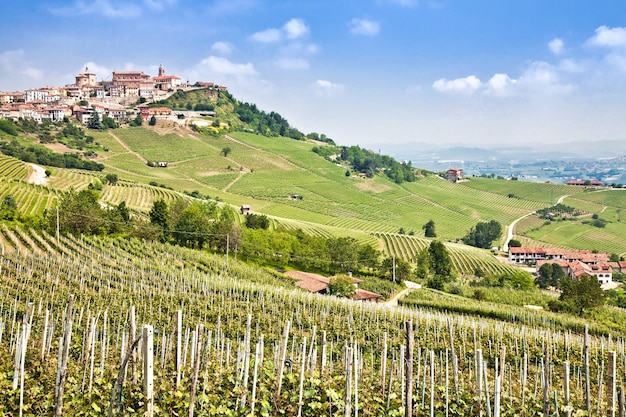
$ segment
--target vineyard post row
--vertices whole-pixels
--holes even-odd
[[[458,382],[459,369],[452,323],[448,320],[449,348],[439,353],[438,362],[435,350],[418,348],[417,362],[414,358],[414,324],[409,320],[404,323],[406,345],[399,345],[399,355],[393,352],[394,358],[389,376],[388,403],[393,386],[399,386],[405,417],[414,414],[413,401],[419,402],[419,396],[413,395],[413,388],[418,389],[421,375],[421,408],[424,409],[426,392],[430,393],[428,408],[434,416],[437,390],[436,371],[441,382],[441,373],[446,369],[444,398],[447,415],[450,401],[449,391],[448,364],[451,360],[454,380],[453,388],[456,399],[463,395]],[[219,352],[221,370],[222,358],[229,358],[233,342],[225,341],[218,327],[213,344],[211,331],[204,341],[204,325],[199,323],[191,333],[188,328],[183,338],[182,310],[176,310],[172,335],[175,340],[175,379],[178,386],[186,359],[190,357],[188,370],[192,373],[188,414],[193,417],[201,367],[208,373],[208,352],[213,345]],[[109,416],[122,395],[127,364],[142,370],[144,403],[146,415],[152,416],[154,412],[154,355],[154,331],[151,325],[143,325],[141,335],[136,337],[135,308],[131,306],[128,319],[129,323],[127,343],[122,343],[120,370],[111,397]],[[601,357],[601,367],[598,371],[597,396],[593,402],[589,349],[590,338],[586,327],[582,347],[584,358],[584,371],[579,370],[579,377],[576,385],[583,388],[586,413],[592,413],[624,416],[623,389],[621,385],[618,402],[617,389],[616,351],[606,351],[607,367]],[[278,368],[275,374],[274,411],[281,407],[281,394],[286,368],[300,364],[300,386],[298,398],[299,416],[303,405],[302,389],[306,371],[314,373],[316,360],[312,358],[318,343],[314,329],[307,356],[306,336],[298,346],[290,321],[286,321],[280,343],[274,347],[274,358]],[[474,401],[472,410],[486,410],[488,415],[499,416],[503,391],[503,381],[507,378],[506,350],[503,346],[500,356],[495,358],[491,394],[489,367],[481,349],[474,346],[474,367],[460,372],[474,373]],[[563,403],[561,408],[558,403],[559,389],[552,390],[555,369],[551,361],[550,348],[546,342],[542,359],[537,365],[539,378],[535,379],[535,397],[539,383],[542,393],[543,416],[563,408],[568,416],[572,408],[570,401],[570,361],[563,362]],[[251,324],[252,315],[248,314],[244,338],[237,349],[235,373],[242,397],[237,403],[242,411],[255,406],[258,377],[258,365],[262,366],[262,334],[254,356],[254,371],[253,386],[249,388],[248,375],[250,366]],[[344,381],[344,416],[358,415],[360,376],[367,373],[368,366],[363,362],[363,355],[356,341],[345,341],[341,362]],[[58,346],[58,357],[55,390],[55,415],[62,416],[65,385],[67,380],[74,320],[77,313],[73,306],[74,298],[71,294],[64,315],[64,324]],[[20,389],[20,416],[23,408],[25,361],[33,318],[33,303],[29,301],[21,323],[12,322],[12,344],[15,354],[13,389]],[[83,336],[81,359],[84,366],[83,391],[87,374],[90,375],[89,391],[93,381],[96,338],[96,316],[84,321],[91,330]],[[46,310],[41,337],[41,355],[45,357],[50,348],[52,323]],[[371,372],[380,376],[381,389],[385,392],[387,340],[384,336],[379,372]],[[528,380],[528,357],[526,352],[520,366],[520,380],[523,406]],[[162,368],[166,364],[172,340],[163,332],[161,355]],[[325,336],[322,347],[321,372],[325,372],[326,363],[332,368],[332,348],[328,362]],[[108,332],[105,314],[100,349],[106,349],[105,336]],[[299,357],[292,362],[287,356],[291,336],[292,356],[294,358],[294,344],[299,347],[295,353]],[[509,365],[509,393],[512,388],[512,371]],[[142,352],[139,363],[134,350]],[[251,388],[252,395],[249,403],[246,397]],[[137,384],[135,372],[132,372],[133,384]],[[606,394],[603,382],[606,370]],[[416,363],[418,371],[416,376],[413,367]]]

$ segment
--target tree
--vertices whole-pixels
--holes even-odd
[[[479,222],[476,226],[471,228],[466,235],[462,239],[465,244],[481,248],[489,249],[494,239],[498,238],[502,231],[502,227],[500,223],[494,220],[487,222]]]
[[[150,126],[155,126],[157,121],[156,117],[154,115],[150,118],[149,123]]]
[[[522,242],[516,239],[511,239],[509,242],[508,246],[511,247],[522,247]]]
[[[566,309],[581,316],[588,310],[596,308],[604,305],[606,299],[606,295],[602,289],[600,284],[596,278],[585,274],[577,279],[567,277],[561,281],[562,292],[559,299]]]
[[[105,232],[106,228],[104,219],[106,214],[98,202],[98,194],[95,190],[89,189],[84,189],[78,192],[71,190],[60,199],[57,207],[58,211],[58,221],[60,232],[69,232],[75,234],[99,234]],[[51,210],[48,215],[48,224],[51,230],[55,230],[57,223],[57,210]]]
[[[330,279],[328,286],[328,292],[332,295],[340,297],[349,297],[355,293],[356,289],[353,284],[351,278],[346,276],[337,276]]]
[[[8,194],[2,200],[0,204],[0,219],[4,220],[8,220],[10,221],[16,219],[17,215],[18,204],[15,199],[12,195]]]
[[[398,258],[385,258],[382,262],[381,269],[389,280],[394,280],[394,278],[396,282],[401,282],[409,279],[411,275],[411,265],[407,262],[402,259]]]
[[[110,185],[116,185],[118,181],[118,177],[117,174],[110,173],[105,175],[105,183],[109,184]]]
[[[102,122],[100,116],[100,114],[96,111],[94,111],[89,118],[87,126],[89,129],[100,130],[102,129]]]
[[[267,216],[252,213],[246,216],[246,227],[253,229],[268,229],[270,224],[269,220]]]
[[[422,228],[425,232],[425,237],[429,237],[433,238],[437,236],[436,232],[435,231],[435,224],[433,220],[431,218],[431,220],[422,226]]]
[[[103,128],[108,129],[113,129],[117,128],[117,124],[115,120],[112,118],[107,116],[103,116],[102,119],[102,124]]]
[[[170,216],[167,204],[164,200],[160,199],[155,201],[149,213],[150,220],[150,224],[160,229],[160,239],[163,243],[168,239],[169,235],[170,227]]]
[[[232,150],[229,146],[225,146],[227,147],[222,148],[221,153],[224,157],[227,157],[232,151]]]
[[[429,261],[429,269],[430,273],[443,277],[450,282],[454,276],[452,271],[453,267],[452,262],[446,247],[442,242],[435,240],[431,242],[431,243],[428,249]]]
[[[330,267],[332,271],[346,272],[355,270],[357,265],[358,249],[359,245],[355,238],[348,237],[341,237],[337,238],[329,238],[326,242],[326,246],[330,260]]]
[[[134,127],[142,126],[143,122],[143,119],[140,114],[137,114],[137,115],[129,124]]]
[[[194,248],[202,249],[209,238],[212,231],[210,227],[210,219],[200,203],[194,202],[187,207],[181,214],[174,226],[172,234],[177,244]]]
[[[429,272],[429,253],[427,247],[418,253],[415,260],[416,262],[415,274],[418,279],[424,279],[428,278]]]

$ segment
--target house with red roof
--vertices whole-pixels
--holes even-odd
[[[285,272],[286,275],[296,280],[295,285],[298,287],[313,293],[326,294],[328,293],[328,286],[332,278],[333,277],[327,277],[317,274],[293,270]],[[352,277],[350,277],[354,286],[356,287],[356,291],[350,298],[357,301],[366,301],[377,302],[383,298],[382,295],[361,289],[358,288],[358,284],[362,282],[362,280]]]

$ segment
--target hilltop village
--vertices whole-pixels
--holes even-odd
[[[167,74],[165,68],[161,63],[156,76],[151,76],[139,70],[123,71],[113,71],[111,79],[98,81],[95,73],[91,72],[88,67],[75,77],[75,82],[61,87],[49,86],[13,92],[0,92],[0,118],[11,119],[30,119],[40,122],[46,121],[57,122],[72,117],[86,125],[95,111],[101,119],[104,115],[118,122],[126,122],[134,112],[127,109],[138,103],[156,102],[167,98],[177,91],[187,91],[200,88],[209,90],[217,96],[219,91],[227,91],[226,87],[210,82],[199,81],[192,84],[175,75]],[[168,117],[172,114],[170,108],[150,108],[146,104],[136,109],[144,120],[154,116],[158,118]]]

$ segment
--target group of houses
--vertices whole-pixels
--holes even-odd
[[[93,114],[110,117],[118,122],[127,120],[126,104],[135,104],[140,98],[155,101],[164,99],[175,90],[199,88],[211,89],[217,92],[228,89],[211,82],[198,82],[192,86],[188,82],[183,83],[179,76],[166,74],[165,68],[161,63],[157,76],[151,76],[141,71],[113,71],[111,80],[98,81],[96,75],[87,68],[75,77],[75,82],[61,87],[45,87],[13,92],[0,92],[0,118],[14,119],[30,119],[40,122],[46,121],[56,122],[72,116],[86,125]],[[146,106],[139,109],[142,118],[147,119],[153,116],[160,118],[171,117],[171,108],[152,109]],[[88,101],[90,106],[78,106],[80,101]]]
[[[559,265],[568,277],[579,278],[583,275],[591,276],[596,278],[600,284],[611,284],[614,272],[626,273],[626,262],[622,261],[616,262],[610,262],[610,256],[606,253],[595,253],[585,250],[570,250],[559,248],[540,248],[518,247],[510,247],[508,257],[510,263],[519,264],[535,265],[538,271],[541,266],[546,263]]]

